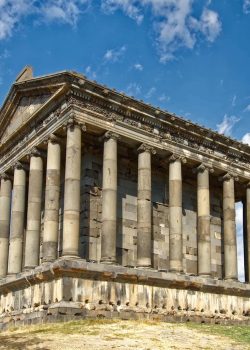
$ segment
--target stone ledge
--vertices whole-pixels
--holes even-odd
[[[61,277],[71,277],[104,281],[109,281],[152,286],[166,288],[198,291],[202,292],[229,295],[250,298],[250,284],[248,284],[236,281],[218,280],[211,278],[196,276],[191,276],[166,272],[162,272],[151,269],[129,268],[121,266],[87,262],[82,259],[70,259],[62,258],[52,263],[42,265],[32,270],[23,272],[19,274],[7,277],[0,281],[0,293],[3,294],[28,287],[40,283],[57,279]]]

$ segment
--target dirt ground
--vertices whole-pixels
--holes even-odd
[[[212,328],[204,333],[201,327],[192,327],[182,324],[172,324],[153,322],[123,321],[100,322],[96,321],[80,321],[60,324],[54,324],[26,327],[0,333],[0,349],[9,350],[31,350],[35,349],[50,350],[69,350],[73,349],[96,350],[112,349],[141,350],[189,349],[196,350],[200,349],[227,350],[250,349],[250,345],[245,342],[240,343],[224,335],[215,335]],[[250,332],[246,327],[243,332]]]

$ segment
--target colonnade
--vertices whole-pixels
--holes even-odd
[[[14,166],[13,188],[11,179],[4,173],[1,178],[0,205],[0,277],[20,273],[23,269],[30,269],[39,265],[40,245],[41,210],[43,186],[43,154],[36,149],[30,154],[27,209],[25,199],[27,170],[23,164],[19,162]],[[79,257],[80,208],[80,190],[82,142],[82,126],[74,122],[69,122],[67,126],[63,226],[62,257]],[[119,135],[112,132],[106,132],[104,137],[103,166],[102,213],[101,262],[116,264],[117,197],[117,151],[119,139]],[[58,242],[60,193],[61,159],[61,141],[53,135],[48,139],[47,154],[43,248],[43,262],[48,263],[58,258]],[[151,178],[151,159],[156,150],[148,145],[142,143],[138,149],[138,183],[137,206],[137,267],[149,268],[152,266],[152,226],[151,222],[152,210],[151,195],[152,191]],[[168,158],[169,170],[169,270],[178,273],[183,272],[182,183],[182,164],[186,162],[185,158],[177,155],[173,155]],[[209,179],[212,169],[201,163],[195,170],[197,177],[197,231],[198,253],[198,275],[211,276],[210,200],[209,185]],[[223,201],[224,263],[225,279],[237,279],[237,254],[236,239],[234,177],[228,173],[221,178],[223,182]],[[248,253],[250,258],[250,185],[246,190]],[[25,243],[23,248],[24,236],[25,215],[27,215],[27,222]],[[248,257],[249,271],[250,265]]]

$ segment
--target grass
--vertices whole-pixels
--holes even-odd
[[[235,341],[238,342],[244,343],[250,345],[250,327],[248,326],[241,326],[235,325],[235,326],[213,325],[203,324],[193,323],[190,323],[186,324],[187,328],[195,329],[196,330],[201,331],[206,334],[209,334],[223,336],[230,338]]]

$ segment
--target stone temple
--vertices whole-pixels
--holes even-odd
[[[0,172],[1,176],[0,201],[0,328],[24,324],[83,318],[143,318],[167,321],[189,321],[224,323],[250,323],[250,147],[247,145],[152,106],[101,85],[75,72],[67,71],[33,78],[32,67],[25,67],[12,86],[0,111]],[[245,283],[238,281],[235,212],[235,202],[243,202],[243,223]]]

